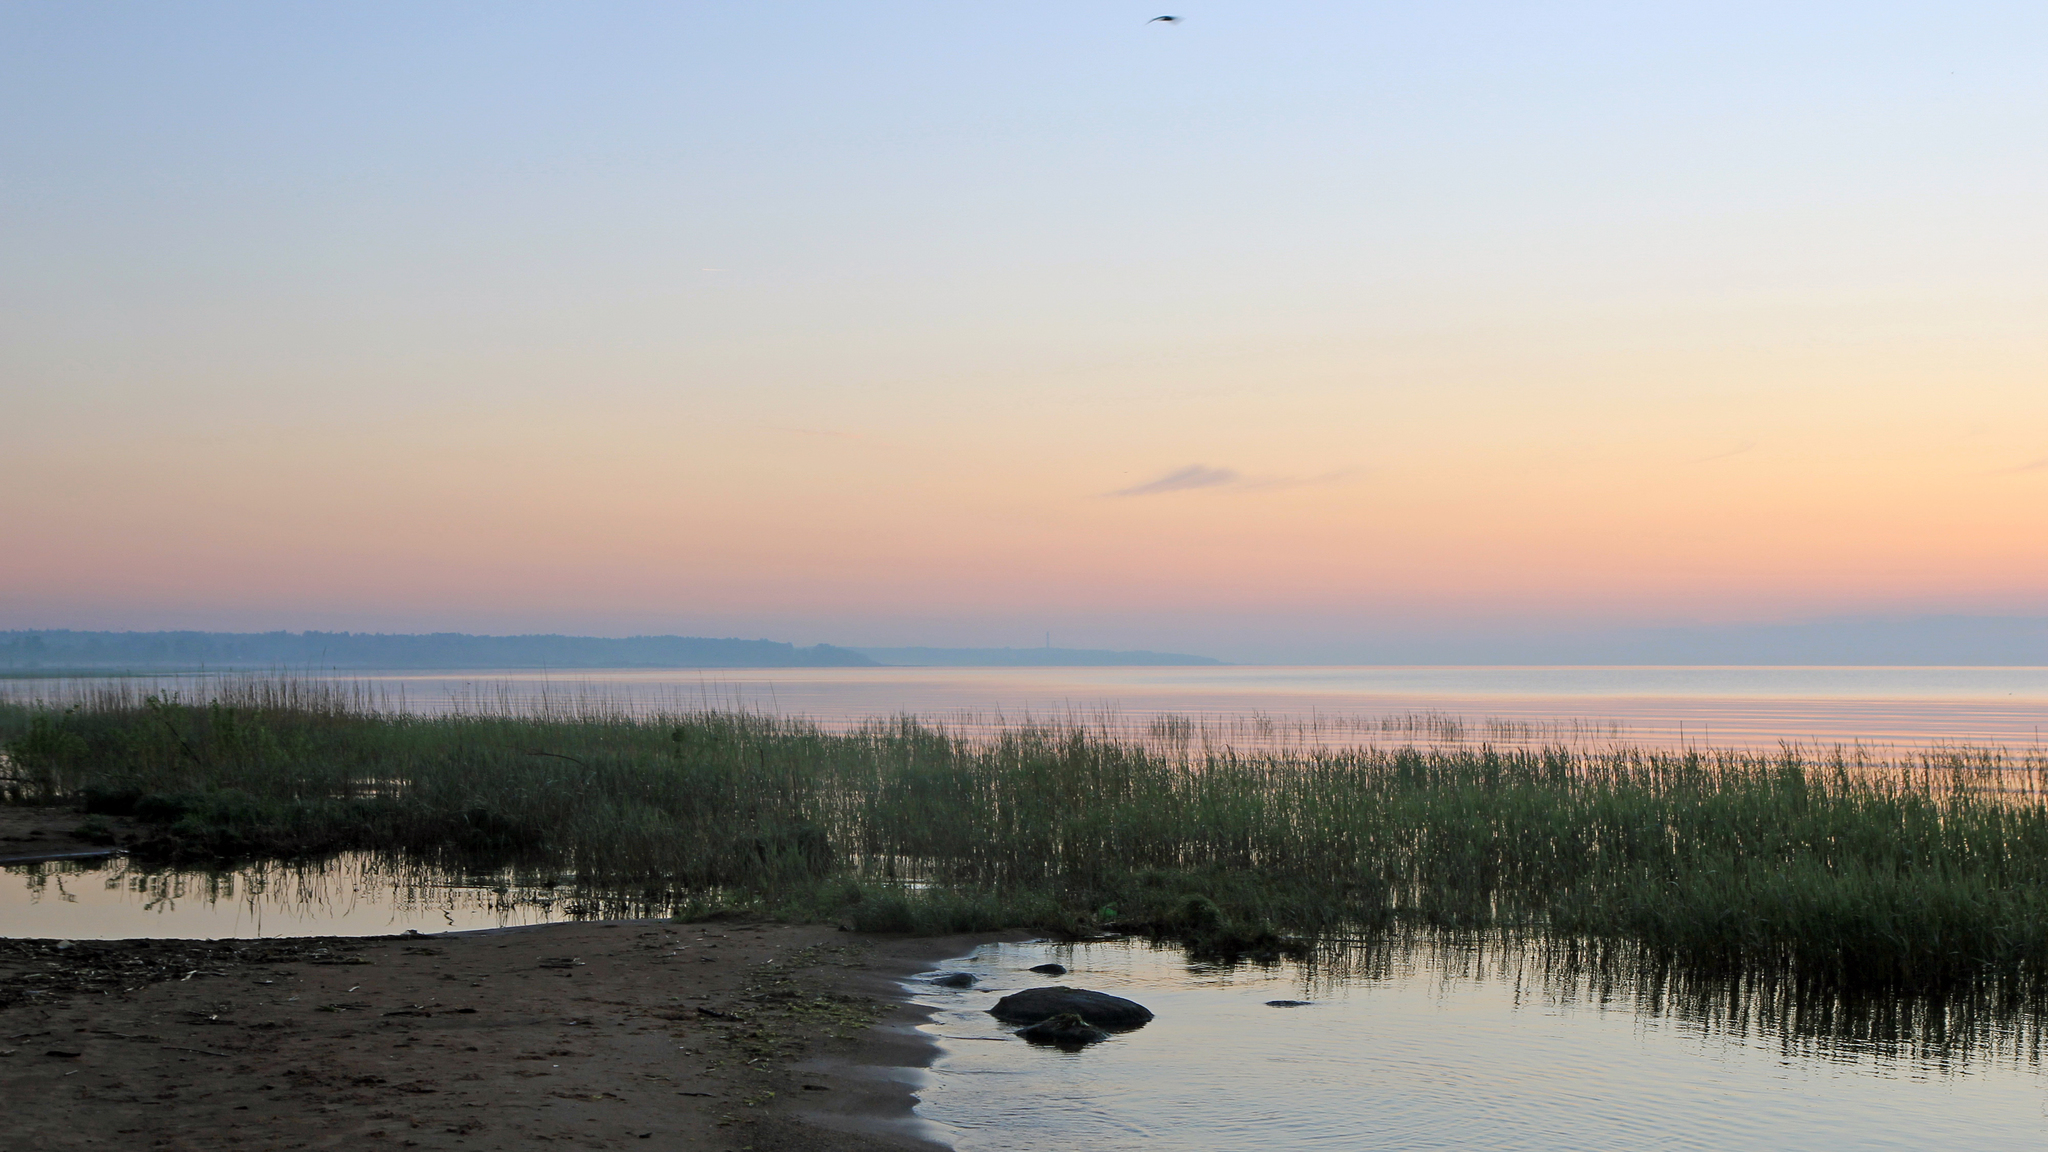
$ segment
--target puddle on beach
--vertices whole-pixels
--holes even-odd
[[[918,1112],[962,1152],[1073,1149],[1224,1152],[1273,1149],[1487,1149],[1538,1152],[1662,1149],[2039,1149],[2048,1133],[2048,1091],[2035,1020],[1980,1022],[1941,1045],[1841,1023],[1857,1013],[1819,1013],[1829,1027],[1786,1026],[1712,995],[1693,1000],[1629,985],[1547,976],[1527,962],[1418,946],[1387,946],[1342,974],[1315,974],[1303,965],[1213,967],[1137,943],[989,945],[944,970],[974,972],[979,983],[962,992],[914,983],[914,997],[938,1010],[927,1030],[944,1049],[922,1087]],[[1019,988],[1061,983],[1129,996],[1157,1012],[1152,1023],[1073,1054],[1016,1041],[985,1012],[998,997]],[[1049,961],[1070,967],[1066,977],[1038,976],[1025,969]],[[1269,1008],[1269,1000],[1309,1000],[1307,1007]]]
[[[645,915],[646,910],[593,901],[569,888],[506,873],[467,875],[396,864],[371,854],[350,853],[311,863],[259,863],[217,872],[147,867],[123,859],[49,862],[0,868],[0,937],[86,939],[169,938],[192,939],[309,936],[357,936],[484,929],[608,915]]]

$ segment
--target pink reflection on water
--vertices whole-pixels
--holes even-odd
[[[1239,747],[1452,744],[1615,746],[1741,749],[1843,744],[1908,749],[1961,744],[2039,751],[2048,716],[2048,668],[1836,667],[1310,667],[892,668],[390,672],[333,673],[385,708],[419,713],[524,711],[657,713],[736,708],[804,718],[838,731],[881,718],[914,716],[972,734],[1021,723],[1077,724],[1140,738]],[[204,695],[209,678],[171,678],[159,686],[192,697]],[[32,682],[18,682],[7,694],[20,698]]]

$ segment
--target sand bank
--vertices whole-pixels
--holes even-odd
[[[915,1028],[925,1014],[902,1001],[896,980],[973,949],[979,938],[874,938],[821,926],[618,921],[405,937],[190,941],[0,941],[0,1145],[14,1152],[81,1149],[487,1149],[930,1150],[940,1147],[910,1111],[914,1081],[933,1049]]]

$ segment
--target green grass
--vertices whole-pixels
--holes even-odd
[[[1151,931],[1221,953],[1270,953],[1334,935],[1401,927],[1507,930],[1625,944],[1701,972],[1766,968],[1850,986],[1920,988],[1991,978],[2035,981],[2048,972],[2048,815],[2041,768],[1958,756],[1882,766],[1770,756],[1394,748],[1321,754],[1180,754],[1067,728],[1017,728],[971,742],[901,719],[835,735],[800,722],[732,712],[646,717],[601,710],[424,717],[380,713],[348,692],[288,679],[248,680],[195,703],[147,697],[114,683],[64,711],[0,702],[10,799],[140,817],[151,831],[134,848],[161,858],[302,854],[356,847],[427,861],[524,860],[572,868],[588,886],[668,890],[696,915],[720,908],[845,919],[863,928],[931,932],[1020,926],[1069,931],[1111,926]]]

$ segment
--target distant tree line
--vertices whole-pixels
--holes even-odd
[[[1143,650],[1129,651],[1058,648],[945,648],[923,647],[864,647],[856,650],[888,666],[971,667],[1070,667],[1223,665],[1224,661],[1204,656]]]
[[[205,668],[292,668],[413,669],[785,667],[874,666],[878,662],[853,650],[825,645],[802,647],[778,641],[672,636],[609,638],[551,635],[490,636],[455,633],[389,634],[334,632],[223,633],[190,631],[142,632],[95,632],[64,630],[0,631],[0,669],[179,670]]]

